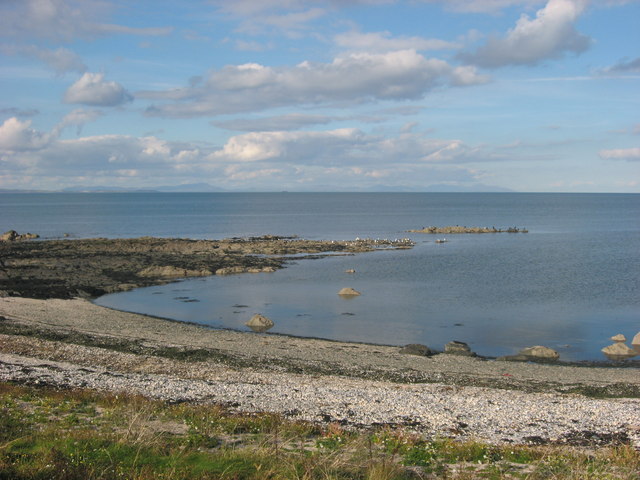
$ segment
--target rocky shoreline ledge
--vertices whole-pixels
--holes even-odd
[[[640,448],[640,377],[638,368],[588,367],[493,361],[476,357],[447,354],[424,356],[402,354],[399,347],[348,343],[211,329],[195,325],[106,309],[78,296],[168,282],[175,277],[158,274],[144,276],[139,273],[151,266],[205,273],[227,268],[248,272],[283,267],[289,254],[305,252],[311,255],[346,254],[383,248],[409,248],[407,241],[316,242],[276,237],[233,239],[215,242],[165,239],[28,241],[0,245],[3,263],[0,303],[0,381],[135,393],[172,402],[189,401],[219,403],[240,412],[277,412],[288,418],[324,423],[337,422],[347,427],[362,428],[383,425],[400,426],[431,437],[473,439],[494,443],[542,444],[549,443],[589,446],[626,443]]]
[[[128,239],[103,239],[20,241],[0,241],[0,296],[18,296],[32,298],[93,298],[106,294],[146,286],[168,283],[179,278],[226,274],[271,272],[283,267],[290,260],[286,256],[297,254],[351,254],[390,248],[411,248],[414,244],[408,239],[385,240],[375,239],[357,239],[349,241],[318,241],[268,235],[259,237],[212,240],[168,239],[147,237]]]

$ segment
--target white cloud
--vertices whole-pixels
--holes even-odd
[[[389,31],[379,32],[363,33],[355,31],[344,33],[335,36],[334,40],[337,45],[343,48],[353,50],[377,52],[385,52],[397,50],[418,50],[416,51],[455,49],[461,47],[459,43],[450,42],[438,39],[431,39],[414,36],[410,37],[406,36],[393,37]]]
[[[31,128],[31,122],[27,121],[23,122],[15,117],[6,120],[0,127],[0,151],[25,151],[41,149],[50,143],[55,138],[54,134],[41,133]]]
[[[574,23],[586,8],[586,0],[549,0],[545,7],[536,13],[536,17],[532,19],[524,13],[517,22],[515,27],[507,32],[504,38],[490,37],[485,44],[473,53],[461,54],[460,58],[469,62],[483,67],[494,68],[509,65],[534,65],[546,59],[559,57],[568,51],[578,54],[586,50],[591,42],[590,38],[577,32],[574,27]]]
[[[350,104],[382,100],[396,100],[419,99],[431,90],[442,85],[469,85],[486,83],[488,77],[477,74],[473,67],[454,67],[442,60],[423,57],[414,50],[403,50],[377,54],[362,52],[345,54],[337,57],[330,63],[303,62],[293,67],[283,67],[277,68],[255,64],[231,65],[211,72],[203,84],[161,92],[139,92],[135,95],[144,98],[174,100],[178,102],[151,106],[146,113],[153,116],[190,117],[205,115],[216,115],[263,110],[281,106],[331,104],[337,102]]]
[[[94,106],[115,106],[130,102],[134,98],[124,88],[123,86],[113,81],[104,81],[104,74],[87,72],[81,78],[68,88],[64,95],[64,103],[82,104]]]
[[[640,147],[636,147],[634,148],[620,149],[600,150],[599,155],[602,159],[613,160],[621,160],[636,161],[640,161]]]
[[[31,38],[36,37],[59,41],[69,41],[75,38],[94,38],[98,36],[117,33],[140,35],[166,35],[172,32],[172,28],[168,27],[134,28],[111,24],[103,23],[103,19],[108,17],[114,9],[110,3],[100,0],[6,0],[0,2],[0,36],[19,38]]]
[[[58,74],[70,72],[82,72],[86,71],[87,67],[79,56],[70,50],[61,47],[55,50],[38,47],[34,45],[4,45],[0,47],[0,51],[6,55],[23,55],[37,59],[43,62]]]
[[[338,149],[356,147],[363,135],[358,129],[336,129],[338,130],[315,132],[254,132],[231,137],[224,146],[222,150],[216,152],[209,158],[231,162],[251,162],[268,160],[291,161],[297,159],[306,163],[320,157],[325,158],[333,156]]]

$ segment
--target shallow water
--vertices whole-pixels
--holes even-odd
[[[418,242],[414,249],[300,261],[277,273],[204,278],[106,296],[96,300],[99,305],[228,328],[245,329],[244,323],[255,313],[264,313],[277,324],[270,332],[389,344],[423,343],[438,349],[451,340],[466,341],[481,355],[511,354],[526,346],[541,344],[557,349],[565,360],[603,360],[600,350],[616,332],[631,337],[640,330],[640,195],[468,194],[281,194],[114,194],[0,195],[2,223],[21,232],[30,231],[53,237],[68,233],[76,237],[131,237],[145,235],[169,237],[214,238],[270,234],[295,235],[315,239],[392,238],[408,236]],[[407,229],[455,224],[472,226],[527,227],[529,234],[450,235],[446,244],[435,244],[435,236],[405,233]],[[340,298],[336,292],[348,285],[364,293],[353,299]],[[358,271],[354,276],[343,272],[352,267]]]

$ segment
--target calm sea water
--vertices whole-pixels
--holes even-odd
[[[274,333],[389,344],[423,343],[439,349],[450,340],[466,341],[480,355],[513,354],[523,347],[540,344],[557,349],[566,360],[602,360],[601,348],[611,343],[607,338],[621,332],[629,338],[640,330],[640,195],[576,194],[426,194],[380,193],[164,194],[140,193],[136,194],[0,194],[0,226],[47,237],[132,237],[146,235],[165,237],[212,238],[274,234],[299,236],[312,239],[395,238],[408,236],[417,242],[415,249],[330,257],[320,260],[299,260],[277,273],[195,279],[102,297],[95,302],[103,306],[245,331],[244,323],[255,313],[263,313],[275,321]],[[449,235],[447,244],[436,244],[432,236],[404,232],[429,225],[457,225],[529,228],[529,234]],[[364,294],[351,300],[338,297],[338,290],[349,285]],[[343,272],[352,267],[358,271],[354,276]]]

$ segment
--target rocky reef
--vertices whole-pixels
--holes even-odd
[[[409,230],[409,232],[414,233],[439,234],[471,234],[494,233],[528,233],[527,229],[515,227],[510,227],[506,229],[502,229],[494,227],[473,227],[461,226],[455,225],[457,226],[446,226],[442,227],[430,226],[419,229]]]

